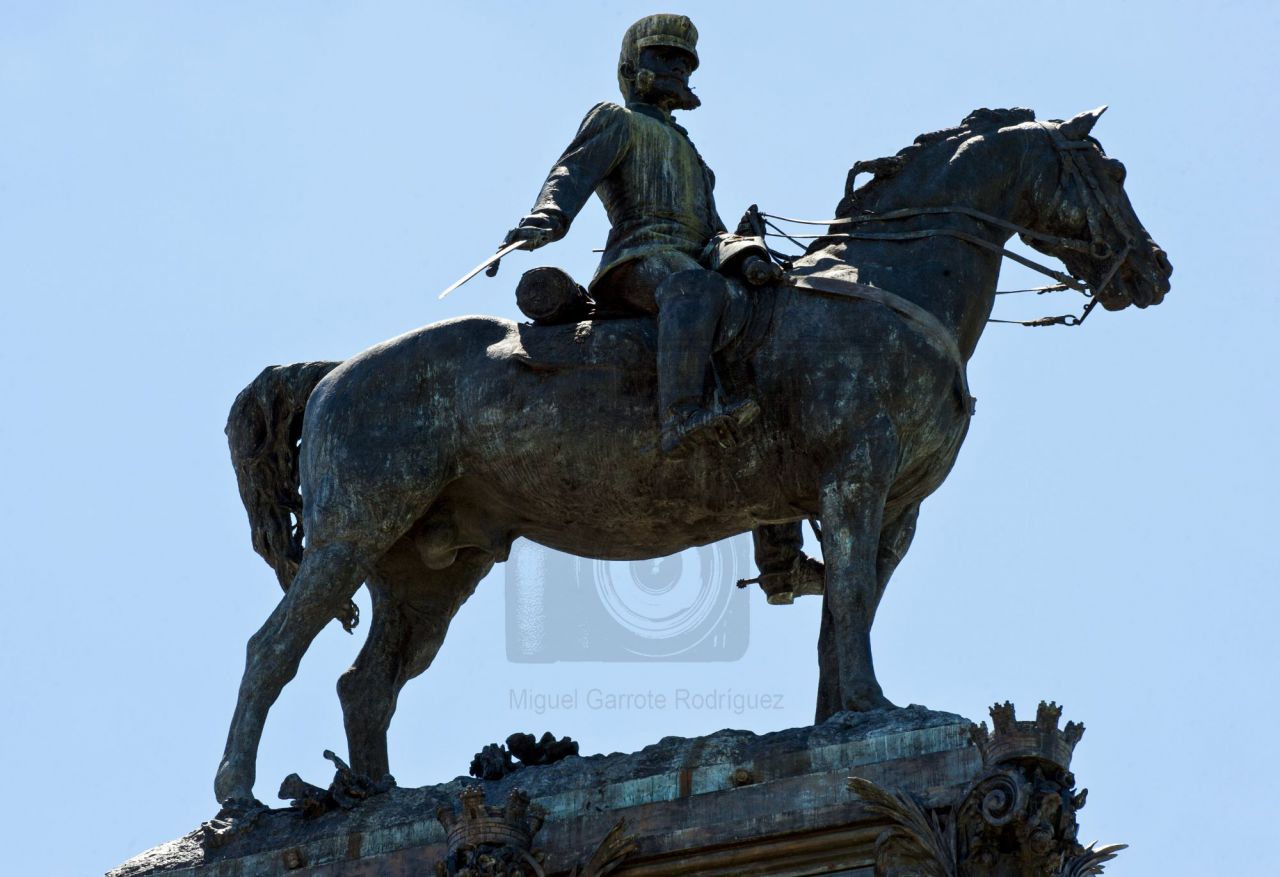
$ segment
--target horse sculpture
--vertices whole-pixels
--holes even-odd
[[[519,536],[571,554],[608,559],[649,559],[774,523],[820,518],[825,577],[817,719],[839,711],[889,708],[873,669],[869,630],[889,577],[911,542],[921,501],[941,485],[955,460],[972,412],[964,372],[992,310],[1003,245],[1014,234],[1055,258],[1108,310],[1158,304],[1169,289],[1170,263],[1139,222],[1123,190],[1124,168],[1088,136],[1101,110],[1063,121],[1038,122],[1028,110],[979,110],[954,128],[919,137],[858,190],[848,186],[836,220],[796,263],[786,284],[750,292],[750,314],[724,356],[737,380],[750,381],[764,411],[733,449],[703,447],[676,461],[659,454],[651,322],[640,319],[548,327],[474,316],[437,323],[382,343],[344,362],[269,368],[238,398],[227,427],[257,549],[275,569],[287,593],[248,645],[246,667],[214,791],[228,814],[253,806],[256,755],[266,715],[313,639],[335,614],[349,627],[352,594],[367,582],[374,607],[367,643],[338,684],[353,771],[375,778],[388,774],[386,735],[401,686],[430,666],[455,612]]]

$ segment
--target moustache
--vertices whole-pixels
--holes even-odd
[[[649,69],[639,69],[636,75],[636,88],[639,96],[656,102],[657,97],[672,97],[672,109],[694,110],[701,105],[701,101],[693,92],[690,86],[681,77],[670,75],[659,75]]]

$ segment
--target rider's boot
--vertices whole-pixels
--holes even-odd
[[[757,578],[739,581],[739,588],[759,583],[770,605],[784,605],[792,603],[795,596],[818,595],[824,593],[824,564],[802,552],[803,538],[801,522],[783,524],[760,525],[753,533],[756,565],[761,573]]]
[[[661,450],[669,456],[679,457],[704,438],[714,438],[721,447],[731,447],[737,440],[736,432],[758,416],[760,409],[754,400],[726,403],[709,392],[709,369],[713,346],[720,319],[728,300],[727,280],[714,272],[699,269],[680,272],[666,279],[656,292],[659,330],[658,348],[659,407],[662,413]]]

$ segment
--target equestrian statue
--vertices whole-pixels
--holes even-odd
[[[991,315],[1000,265],[1012,235],[1064,264],[1066,272],[1040,268],[1106,310],[1157,305],[1169,290],[1170,262],[1143,227],[1124,192],[1125,169],[1090,134],[1102,110],[1045,122],[1026,109],[975,110],[957,126],[922,135],[895,156],[853,165],[835,213],[801,255],[779,259],[763,243],[756,210],[730,235],[715,211],[712,175],[671,112],[698,106],[687,82],[698,61],[694,25],[681,15],[644,18],[627,31],[617,72],[625,103],[595,106],[544,184],[533,209],[507,236],[504,248],[534,248],[560,238],[593,190],[603,201],[612,227],[599,270],[586,290],[574,284],[559,317],[524,322],[469,316],[415,329],[345,360],[266,368],[236,399],[227,425],[233,460],[257,550],[274,569],[286,594],[247,647],[246,666],[214,790],[227,820],[247,818],[262,808],[253,797],[257,751],[267,714],[315,636],[335,616],[350,630],[356,620],[352,595],[364,583],[372,596],[372,620],[361,654],[338,682],[352,772],[375,780],[389,775],[386,734],[402,686],[431,665],[455,613],[518,537],[579,556],[617,560],[648,559],[753,531],[762,585],[771,598],[822,592],[817,721],[840,711],[891,709],[874,673],[869,635],[878,603],[915,530],[919,507],[951,470],[973,414],[965,368]],[[800,527],[805,520],[821,522],[822,564],[800,553]]]

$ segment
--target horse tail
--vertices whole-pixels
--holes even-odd
[[[242,501],[248,514],[254,550],[273,568],[281,587],[287,591],[301,564],[304,538],[299,469],[300,444],[303,416],[309,396],[322,378],[338,366],[339,362],[311,362],[265,368],[234,400],[225,429]]]

